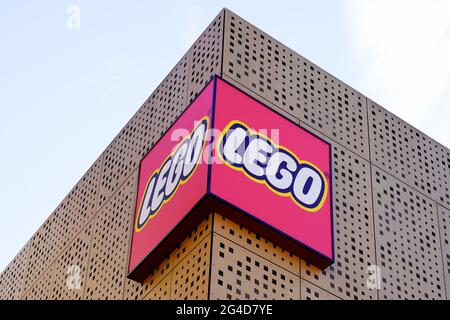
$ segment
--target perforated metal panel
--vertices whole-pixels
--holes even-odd
[[[259,96],[290,113],[309,125],[368,160],[367,106],[365,97],[353,89],[260,30],[228,10],[225,15],[225,28],[223,74],[245,86]]]
[[[91,224],[87,226],[63,251],[52,265],[48,268],[44,274],[25,295],[25,299],[40,299],[69,300],[82,299],[83,295],[87,267],[88,265],[89,251],[92,234]]]
[[[264,300],[279,299],[286,300],[290,299],[297,300],[300,298],[300,278],[284,269],[216,233],[213,233],[213,245],[211,277],[211,288],[210,297],[212,300],[221,299],[245,299]]]
[[[192,102],[209,81],[215,74],[219,75],[221,72],[223,27],[224,13],[223,9],[219,14],[195,42],[188,52],[189,58],[189,85],[188,102]]]
[[[93,237],[90,251],[89,266],[87,273],[87,278],[84,299],[123,299],[124,282],[127,272],[127,263],[129,239],[129,234],[128,232],[130,217],[134,212],[135,200],[135,195],[137,180],[137,171],[135,171],[124,183],[99,212],[96,216],[93,222]]]
[[[100,157],[56,209],[31,239],[29,245],[29,252],[27,261],[26,274],[23,291],[28,291],[39,276],[45,271],[61,252],[62,250],[87,223],[92,218],[95,213],[98,194],[100,168],[101,170],[102,157]]]
[[[371,158],[373,163],[397,178],[405,182],[410,186],[438,202],[445,207],[450,208],[450,150],[433,140],[375,103],[369,100],[370,143],[371,153]]]
[[[438,206],[438,211],[440,231],[441,244],[443,261],[443,266],[445,277],[447,299],[450,299],[450,210],[447,209],[441,206]]]
[[[166,300],[171,299],[183,300],[187,299],[192,300],[204,300],[208,298],[209,275],[211,253],[210,247],[211,241],[211,233],[210,231],[205,235],[201,234],[205,227],[210,230],[211,217],[192,233],[190,237],[181,244],[179,249],[175,250],[161,267],[142,285],[135,285],[135,288],[141,286],[139,294],[134,296],[135,300],[147,294],[143,299],[150,300]],[[170,271],[170,261],[174,265]],[[130,289],[127,293],[130,294]],[[163,270],[167,272],[160,272]]]
[[[25,268],[27,264],[28,252],[28,242],[16,256],[0,275],[0,300],[15,300],[20,299],[22,292],[23,285],[25,277]]]
[[[335,144],[333,148],[333,187],[335,246],[336,262],[328,268],[322,271],[302,260],[302,277],[310,282],[343,299],[377,299],[377,293],[368,289],[366,283],[368,267],[376,264],[375,255],[374,232],[372,209],[370,165],[367,161],[351,152]]]
[[[302,279],[301,284],[301,299],[304,300],[340,300],[339,298],[320,288],[312,284],[307,281]]]
[[[191,232],[190,236],[181,243],[178,248],[168,255],[167,259],[163,262],[143,284],[140,284],[134,281],[127,279],[125,281],[125,292],[124,299],[149,299],[155,294],[156,287],[160,285],[160,283],[166,281],[166,278],[171,276],[175,267],[176,267],[185,259],[190,256],[194,249],[198,246],[206,239],[210,239],[212,227],[212,215],[211,215]],[[170,292],[169,290],[168,297],[170,297]],[[157,297],[161,297],[158,294]]]
[[[142,285],[134,283],[128,280],[126,298],[140,299],[153,300],[166,300],[170,299],[175,300],[203,300],[208,299],[209,274],[211,255],[210,245],[211,243],[211,231],[203,235],[206,225],[210,231],[211,217],[187,239],[182,243],[178,249],[174,251],[166,261]]]
[[[46,271],[41,271],[43,273],[28,291],[22,297],[23,300],[49,300],[51,295],[52,270],[47,269]]]
[[[208,236],[200,242],[191,253],[174,268],[171,278],[171,299],[176,300],[204,300],[208,298],[209,274],[211,255],[211,241]]]
[[[222,236],[256,254],[298,276],[300,273],[300,259],[297,257],[268,241],[256,234],[242,227],[238,224],[216,213],[214,220],[214,232]]]
[[[90,223],[69,245],[53,264],[51,267],[52,273],[52,278],[51,299],[64,300],[82,299],[84,291],[86,276],[88,267],[89,255],[92,233],[92,228]]]
[[[372,166],[373,176],[373,191],[376,232],[377,259],[381,268],[382,286],[380,298],[387,299],[441,299],[445,298],[442,263],[436,203],[378,168]]]

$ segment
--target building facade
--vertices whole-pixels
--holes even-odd
[[[450,299],[450,151],[369,99],[230,11],[224,8],[176,65],[72,190],[0,275],[0,299],[344,299]],[[142,284],[126,279],[140,161],[214,76],[218,75],[279,113],[312,132],[332,145],[335,263],[322,271],[225,217],[219,212],[211,212]]]

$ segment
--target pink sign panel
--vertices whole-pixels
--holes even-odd
[[[251,97],[219,77],[215,77],[175,122],[142,160],[140,166],[132,240],[129,261],[129,278],[142,282],[205,217],[216,212],[234,221],[291,252],[320,267],[325,267],[334,261],[331,167],[331,148],[330,144]]]
[[[207,192],[208,166],[206,162],[201,160],[206,150],[207,138],[210,133],[211,115],[213,99],[213,82],[205,88],[201,94],[172,126],[141,161],[140,167],[135,216],[129,263],[129,272],[135,270],[144,260],[151,253],[157,248],[170,233],[187,215]]]
[[[214,151],[223,164],[212,164],[210,192],[243,211],[248,215],[325,257],[329,260],[333,260],[333,228],[330,185],[331,167],[330,144],[309,132],[222,80],[217,81],[214,117],[214,128],[221,133]]]

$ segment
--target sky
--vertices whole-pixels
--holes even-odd
[[[2,3],[0,14],[0,178],[0,270],[4,269],[161,81],[223,7],[228,8],[408,122],[445,146],[450,147],[450,0],[394,0],[238,1],[199,0],[185,1],[114,1],[94,0],[80,1],[18,0]]]

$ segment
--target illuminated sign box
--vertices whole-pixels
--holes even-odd
[[[129,278],[142,283],[176,247],[207,215],[216,212],[232,220],[323,269],[334,261],[331,167],[331,148],[330,144],[292,122],[220,78],[216,76],[141,161],[134,224],[129,263]]]

